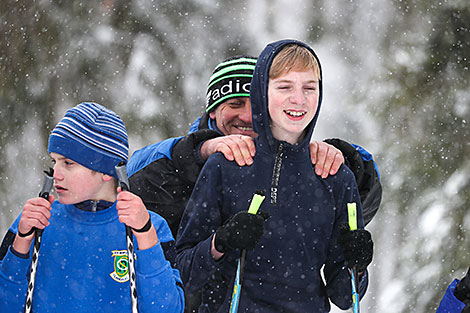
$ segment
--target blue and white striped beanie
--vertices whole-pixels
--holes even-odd
[[[94,171],[117,177],[114,167],[121,161],[127,162],[128,156],[128,138],[126,129],[124,124],[120,117],[114,112],[106,108],[99,104],[90,102],[83,102],[67,111],[65,115],[53,130],[49,138],[48,151],[49,153],[53,152],[64,156]]]

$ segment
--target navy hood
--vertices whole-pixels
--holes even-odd
[[[323,90],[322,86],[323,76],[320,62],[317,56],[311,47],[300,41],[287,39],[274,42],[267,45],[261,53],[258,58],[251,83],[250,92],[250,98],[252,110],[253,126],[254,131],[258,134],[260,142],[266,142],[271,149],[276,149],[279,141],[273,137],[270,127],[270,120],[268,108],[268,92],[269,72],[274,58],[282,49],[285,45],[296,44],[305,47],[313,54],[316,59],[319,66],[320,73],[319,88],[319,93],[317,110],[311,122],[307,127],[307,133],[305,137],[297,147],[299,149],[307,149],[318,117],[321,105]]]

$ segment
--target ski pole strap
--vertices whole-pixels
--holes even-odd
[[[151,220],[150,214],[148,220],[146,223],[142,228],[138,229],[132,228],[132,230],[136,231],[134,232],[142,233],[146,232],[150,229],[152,225]]]
[[[35,230],[34,226],[33,228],[29,229],[31,230],[26,233],[23,233],[18,230],[18,233],[17,233],[19,237],[26,237],[32,234]]]

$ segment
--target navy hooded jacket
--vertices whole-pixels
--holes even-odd
[[[358,226],[362,229],[363,223],[360,198],[353,173],[344,164],[336,175],[323,179],[315,174],[310,159],[308,146],[318,115],[321,102],[321,81],[318,108],[314,118],[307,128],[307,134],[301,143],[294,145],[276,140],[270,130],[267,103],[268,74],[273,58],[285,45],[293,43],[305,46],[314,54],[311,48],[300,42],[291,40],[282,40],[268,45],[259,56],[251,86],[251,98],[254,130],[260,135],[255,139],[256,152],[253,165],[241,167],[234,162],[227,161],[222,154],[218,153],[211,156],[202,169],[182,218],[177,239],[177,261],[186,290],[191,292],[202,288],[202,302],[199,312],[228,312],[231,298],[239,251],[226,252],[218,262],[213,259],[210,252],[213,234],[230,217],[240,211],[247,210],[255,190],[266,190],[266,198],[259,209],[271,215],[265,223],[265,231],[256,248],[248,252],[238,312],[328,312],[330,308],[329,299],[343,310],[351,307],[351,283],[348,271],[344,266],[344,257],[337,241],[340,225],[347,221],[347,203],[356,202],[358,209]],[[360,289],[363,294],[367,285],[367,273],[362,278]],[[326,283],[322,281],[321,273],[322,267]]]

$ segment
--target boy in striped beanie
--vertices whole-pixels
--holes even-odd
[[[84,102],[68,110],[62,119],[53,130],[49,138],[48,151],[52,160],[54,185],[58,200],[51,194],[47,199],[38,197],[27,200],[20,215],[9,229],[14,236],[14,240],[0,264],[0,312],[21,312],[25,306],[35,312],[55,311],[88,312],[134,312],[129,288],[130,272],[125,226],[130,226],[135,246],[135,274],[131,280],[136,283],[136,298],[139,312],[182,312],[184,308],[184,299],[179,272],[171,267],[174,261],[170,256],[173,239],[169,227],[163,218],[154,212],[148,212],[140,197],[130,192],[117,188],[117,176],[115,166],[122,162],[126,162],[128,157],[128,137],[123,121],[116,113],[96,103]],[[31,284],[28,280],[28,270],[32,262],[31,249],[33,241],[40,239],[40,252],[32,254],[37,265]],[[34,238],[38,229],[44,230],[42,237]],[[28,286],[34,286],[35,293],[27,292]],[[25,301],[26,293],[31,300]]]
[[[92,170],[112,176],[116,178],[115,167],[122,161],[127,162],[128,156],[128,138],[126,129],[124,124],[118,115],[112,111],[96,103],[82,103],[67,111],[64,117],[56,126],[53,130],[49,138],[48,153],[55,153],[60,154]]]

